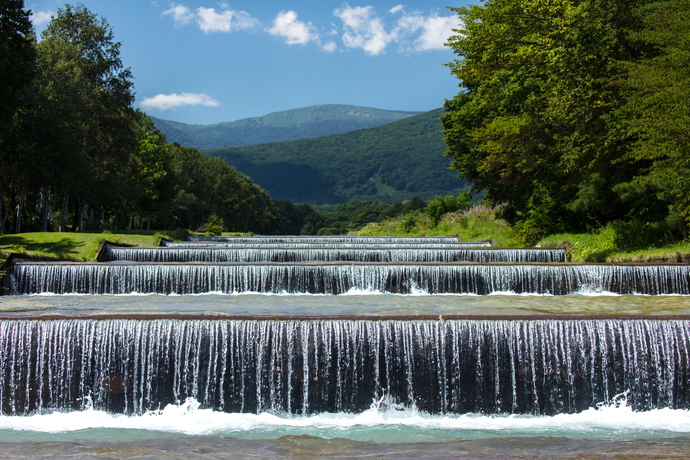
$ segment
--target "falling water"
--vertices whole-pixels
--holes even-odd
[[[459,242],[458,237],[379,237],[353,236],[254,236],[250,237],[216,236],[188,236],[186,241],[223,242],[231,242],[266,243],[281,242],[285,243],[312,242],[334,242],[345,243],[349,242],[372,243],[429,243],[433,242],[440,243],[455,243]],[[490,242],[478,242],[473,244],[477,246],[490,246]]]
[[[205,248],[264,248],[268,247],[275,248],[290,248],[294,249],[311,248],[340,248],[344,247],[361,249],[374,248],[372,249],[395,248],[401,249],[410,248],[473,248],[482,247],[487,248],[492,246],[487,242],[433,242],[386,242],[378,241],[370,242],[348,241],[344,242],[321,240],[313,242],[263,242],[254,240],[247,242],[205,241],[172,241],[161,239],[160,246],[166,247]]]
[[[166,247],[121,247],[106,245],[100,260],[105,261],[176,262],[290,262],[321,261],[389,262],[482,262],[565,262],[565,251],[561,249],[498,249],[438,248],[359,248],[353,247],[317,248],[280,248],[272,247],[250,248]]]
[[[10,270],[11,293],[16,294],[46,293],[117,294],[142,293],[175,294],[194,294],[216,292],[229,294],[246,292],[281,293],[341,294],[352,290],[406,294],[417,292],[432,294],[486,294],[504,292],[560,295],[577,293],[660,294],[690,294],[690,265],[678,265],[478,264],[380,264],[354,263],[227,263],[223,264],[201,263],[77,263],[17,262]]]
[[[94,408],[116,413],[139,414],[193,397],[202,407],[227,412],[306,414],[329,412],[362,412],[379,399],[432,413],[549,414],[581,412],[628,390],[628,401],[636,411],[657,408],[690,409],[690,321],[608,320],[549,320],[355,321],[333,320],[292,321],[114,320],[0,321],[0,397],[4,414],[25,414],[57,410],[77,410],[92,402]]]

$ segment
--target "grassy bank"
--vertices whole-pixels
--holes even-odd
[[[475,206],[469,210],[445,214],[436,224],[426,214],[418,213],[369,224],[353,234],[375,236],[438,236],[457,235],[461,241],[492,241],[495,247],[525,247],[524,243],[506,221],[496,217],[494,210],[481,206]],[[173,240],[184,239],[186,231],[134,231],[113,233],[29,233],[0,236],[0,264],[9,253],[24,253],[34,256],[79,261],[94,261],[100,243],[105,240],[115,243],[139,246],[156,246],[161,237]],[[536,246],[550,248],[565,248],[573,262],[646,263],[690,263],[690,242],[681,242],[658,248],[647,247],[630,249],[621,247],[625,240],[614,226],[609,226],[599,232],[591,234],[562,234],[552,235],[540,241]],[[225,233],[223,235],[244,235]]]
[[[370,223],[353,234],[368,236],[439,236],[456,235],[461,241],[468,242],[491,240],[495,246],[504,247],[521,247],[525,245],[520,242],[515,233],[505,221],[497,218],[494,211],[483,206],[479,205],[466,211],[448,213],[442,216],[438,223],[434,224],[431,218],[421,213],[413,213],[403,217],[388,219],[379,223]]]
[[[550,248],[566,248],[573,262],[639,263],[690,263],[690,242],[681,242],[656,248],[652,247],[633,249],[622,249],[617,242],[617,234],[613,228],[608,227],[597,233],[591,234],[562,234],[552,235],[539,242],[539,246]]]
[[[91,261],[95,260],[97,250],[101,242],[105,240],[120,244],[140,246],[153,246],[158,244],[161,237],[174,240],[186,237],[186,232],[168,231],[137,231],[133,232],[111,233],[57,233],[53,232],[0,235],[0,256],[3,260],[5,255],[11,253],[24,253],[32,256],[54,258],[65,260],[82,261]]]
[[[412,236],[425,235],[429,236],[456,235],[463,241],[476,241],[491,240],[496,247],[525,247],[519,236],[504,220],[497,218],[494,210],[479,205],[463,212],[455,212],[444,215],[436,225],[424,214],[412,214],[399,218],[389,219],[379,223],[372,223],[353,233],[361,235],[381,236],[385,235],[396,236]],[[645,263],[690,263],[690,242],[681,242],[661,247],[646,247],[643,243],[631,250],[629,238],[621,235],[621,230],[613,226],[609,226],[596,233],[588,234],[558,234],[547,237],[538,242],[535,246],[549,248],[565,248],[572,262]]]

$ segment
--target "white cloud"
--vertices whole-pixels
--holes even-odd
[[[199,105],[214,107],[219,106],[220,102],[203,93],[183,93],[179,94],[173,93],[168,95],[160,94],[156,95],[150,98],[145,98],[140,105],[143,109],[168,110],[184,106]]]
[[[258,21],[245,11],[239,11],[231,10],[226,3],[220,3],[221,11],[217,12],[215,8],[198,7],[194,12],[184,5],[174,5],[162,14],[172,16],[176,26],[184,26],[194,20],[202,31],[206,33],[217,32],[233,32],[231,31],[253,28],[259,25]]]
[[[170,9],[163,12],[163,15],[168,15],[172,16],[176,26],[183,26],[190,22],[195,16],[188,7],[181,5],[177,5],[173,4],[173,5]]]
[[[411,48],[417,51],[425,51],[437,49],[443,49],[445,44],[450,36],[454,34],[453,29],[459,27],[457,16],[439,16],[436,14],[428,16],[423,16],[419,14],[406,14],[398,20],[396,29],[399,36],[407,36],[419,33],[421,34],[414,40]]]
[[[40,26],[44,24],[49,22],[54,14],[53,11],[48,10],[46,11],[39,11],[31,13],[31,20],[34,26]]]
[[[337,50],[337,45],[335,42],[331,41],[323,45],[322,44],[322,49],[327,52],[333,52]]]
[[[225,10],[221,12],[217,13],[214,8],[209,8],[199,7],[197,10],[197,23],[202,31],[206,33],[215,32],[228,32],[256,27],[258,25],[258,21],[251,17],[247,12],[243,11]]]
[[[344,32],[342,36],[343,43],[348,47],[353,48],[360,48],[370,55],[377,55],[383,53],[390,42],[396,40],[395,34],[387,33],[380,18],[377,17],[372,6],[358,7],[350,7],[347,3],[341,8],[334,10],[333,14],[342,20]]]
[[[404,5],[400,4],[397,5],[389,10],[390,13],[393,14],[394,14],[400,11],[404,8]]]
[[[273,21],[273,27],[267,30],[268,33],[285,38],[286,43],[290,45],[295,44],[305,44],[311,41],[319,41],[319,35],[315,27],[311,23],[307,23],[297,20],[298,14],[291,10],[289,11],[281,11]]]

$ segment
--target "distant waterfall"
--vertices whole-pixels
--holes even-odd
[[[459,243],[458,237],[377,237],[355,236],[260,236],[244,237],[222,236],[188,236],[186,241],[241,242],[267,243],[278,242],[288,243],[309,242],[335,242],[344,243],[351,242],[374,243],[389,243],[402,242],[409,243],[426,242],[449,243]],[[487,246],[491,244],[487,242],[480,242],[476,243],[471,243],[479,246]]]
[[[548,414],[579,412],[629,390],[628,401],[635,410],[670,407],[690,410],[690,320],[554,320],[351,321],[339,320],[288,321],[72,320],[44,321],[0,320],[0,398],[4,415],[84,408],[89,399],[96,409],[137,415],[192,396],[206,408],[230,412],[307,414],[323,412],[360,412],[384,396],[396,403],[433,413]]]
[[[427,249],[436,248],[477,248],[479,247],[488,248],[492,246],[488,243],[454,242],[450,243],[432,242],[382,242],[378,241],[366,242],[349,242],[327,241],[322,240],[311,242],[284,242],[280,241],[276,242],[272,241],[268,242],[254,241],[245,242],[225,241],[173,241],[161,240],[160,247],[188,248],[282,248],[298,249],[313,248],[346,248],[365,249],[369,248],[373,249],[394,248],[398,249],[413,248],[423,248]]]
[[[377,264],[355,263],[259,263],[253,264],[231,263],[221,264],[199,263],[178,264],[172,263],[57,263],[17,262],[10,271],[11,293],[16,294],[46,293],[121,294],[137,293],[188,294],[218,292],[230,294],[245,292],[342,294],[353,289],[367,291],[407,294],[417,291],[432,294],[456,293],[487,294],[498,292],[531,293],[560,295],[584,292],[609,292],[623,294],[690,294],[690,265],[586,265],[564,264]]]
[[[481,262],[565,262],[565,252],[561,249],[491,249],[445,248],[352,248],[346,247],[324,248],[275,248],[271,247],[251,248],[167,247],[128,247],[106,246],[101,260],[110,261],[171,262],[263,262],[345,261],[376,262],[388,263],[395,262]]]

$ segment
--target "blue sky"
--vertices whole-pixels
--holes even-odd
[[[133,72],[137,105],[151,116],[193,124],[210,124],[263,115],[278,111],[321,104],[348,104],[392,110],[425,111],[440,107],[458,92],[458,83],[444,65],[455,57],[443,44],[458,24],[457,15],[447,9],[447,1],[351,1],[347,3],[336,1],[271,0],[249,1],[182,0],[178,2],[159,0],[81,0],[90,11],[107,19],[121,48],[123,63]],[[25,6],[33,12],[32,19],[38,33],[65,2],[53,0],[25,0]]]

